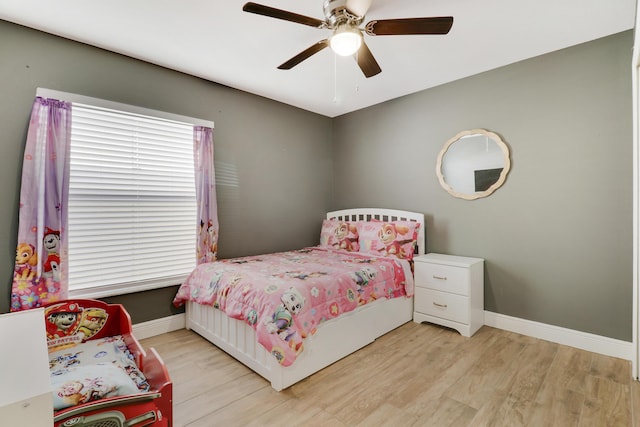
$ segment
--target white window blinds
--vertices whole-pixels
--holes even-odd
[[[144,115],[73,103],[68,221],[68,264],[70,294],[96,297],[179,284],[195,266],[196,210],[193,157],[193,125]]]

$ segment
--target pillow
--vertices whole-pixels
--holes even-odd
[[[412,260],[417,239],[418,231],[420,224],[413,221],[394,221],[390,222],[374,221],[360,223],[358,228],[359,234],[360,252],[392,257],[396,257],[402,259]]]
[[[63,374],[71,368],[84,367],[90,368],[97,365],[112,365],[117,368],[133,381],[137,388],[136,392],[143,391],[148,391],[150,387],[144,375],[135,364],[134,357],[128,349],[121,334],[115,336],[102,338],[73,345],[69,345],[50,349],[49,356],[49,367],[52,379],[56,376]]]
[[[77,405],[109,397],[127,395],[139,393],[138,388],[133,380],[122,370],[111,364],[96,364],[94,365],[83,365],[71,367],[56,371],[51,375],[54,409],[58,410]]]
[[[323,221],[320,238],[320,246],[346,250],[347,251],[359,251],[358,234],[358,227],[356,222],[349,222],[325,219]]]

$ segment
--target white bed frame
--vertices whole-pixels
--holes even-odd
[[[274,389],[279,391],[288,387],[363,347],[390,331],[412,320],[413,310],[413,298],[380,299],[320,325],[316,333],[305,340],[304,350],[290,367],[282,367],[271,354],[257,342],[255,331],[243,321],[227,317],[221,310],[191,302],[186,303],[186,328],[194,331],[269,381]],[[420,223],[417,245],[417,254],[425,254],[425,227],[423,214],[398,210],[361,208],[327,212],[327,218],[351,221],[367,221],[373,219],[385,221],[404,220],[416,221]]]

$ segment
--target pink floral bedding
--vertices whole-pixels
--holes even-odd
[[[225,260],[199,265],[180,288],[174,300],[174,305],[181,306],[187,300],[221,309],[230,317],[243,320],[254,328],[259,342],[284,366],[290,365],[302,350],[305,337],[314,334],[320,324],[377,299],[413,296],[413,278],[408,261],[399,259],[318,247],[312,247],[300,250]]]

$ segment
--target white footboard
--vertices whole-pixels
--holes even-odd
[[[186,306],[187,328],[196,332],[269,381],[274,389],[279,391],[288,387],[372,342],[377,338],[411,320],[413,312],[413,298],[400,297],[391,300],[381,299],[361,307],[354,311],[322,324],[314,335],[307,338],[304,344],[304,350],[291,366],[283,367],[277,363],[276,359],[257,342],[255,331],[244,322],[227,317],[223,312],[210,306],[203,306],[189,301]]]

